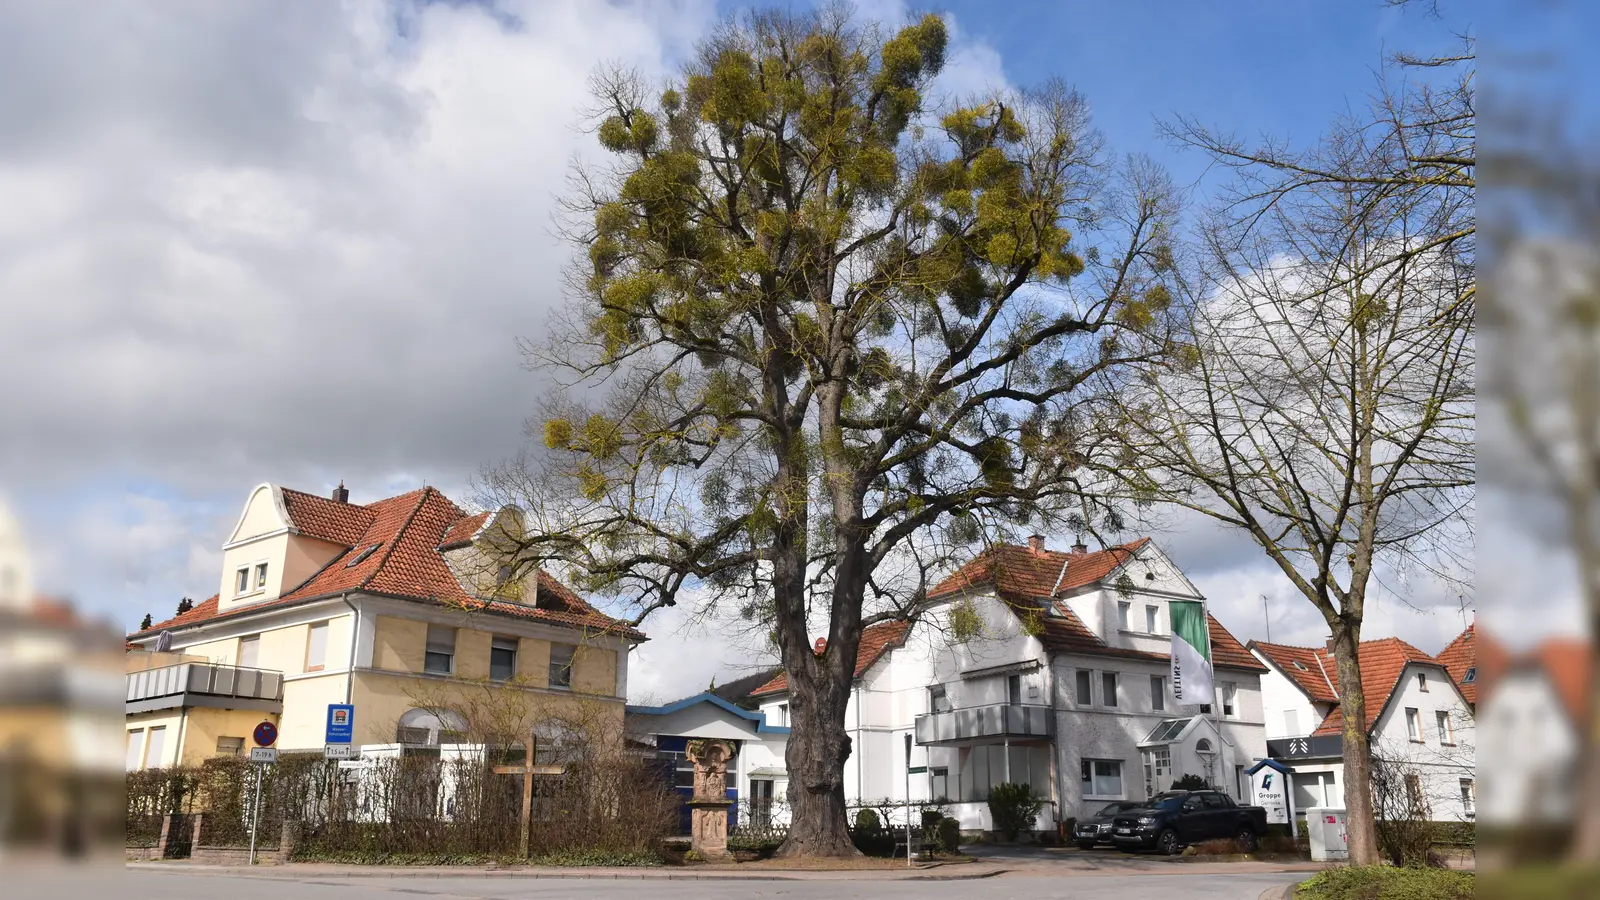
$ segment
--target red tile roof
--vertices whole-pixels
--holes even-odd
[[[902,646],[912,624],[904,620],[892,620],[873,624],[863,629],[857,654],[853,677],[859,678],[889,650]],[[770,680],[751,692],[751,696],[787,691],[787,674],[781,671]]]
[[[478,610],[574,627],[603,631],[643,640],[643,633],[595,609],[546,572],[538,571],[537,593],[532,606],[472,596],[452,573],[440,549],[452,531],[458,534],[463,522],[484,517],[467,515],[439,491],[430,487],[364,505],[345,504],[286,489],[282,493],[299,532],[339,543],[348,548],[302,584],[285,592],[276,600],[248,604],[218,615],[218,598],[214,596],[188,612],[130,636],[148,636],[164,630],[191,626],[200,622],[356,591],[413,599],[464,610]],[[353,566],[347,565],[373,546],[375,550]]]
[[[1466,628],[1460,635],[1449,643],[1435,658],[1445,666],[1452,679],[1457,684],[1468,703],[1475,706],[1477,698],[1476,671],[1472,682],[1464,681],[1467,671],[1476,669],[1477,661],[1475,627],[1475,622]]]
[[[1332,664],[1332,659],[1323,648],[1311,648],[1252,641],[1248,647],[1258,650],[1278,668],[1291,678],[1310,699],[1316,702],[1337,703],[1338,697],[1336,687],[1337,674]]]
[[[1534,654],[1553,686],[1571,720],[1581,729],[1588,718],[1594,650],[1587,642],[1559,639],[1547,641],[1539,646]]]
[[[1136,552],[1149,542],[1149,538],[1141,538],[1129,543],[1093,552],[1079,554],[1003,544],[989,548],[936,585],[928,594],[931,599],[966,588],[992,586],[1002,593],[1030,599],[1041,599],[1100,581],[1134,556]]]
[[[1365,701],[1366,730],[1370,732],[1392,697],[1408,664],[1415,662],[1438,664],[1437,660],[1410,644],[1398,638],[1391,637],[1378,640],[1361,642],[1358,653]],[[1336,705],[1312,735],[1341,735],[1344,725],[1343,715],[1340,706]],[[1333,655],[1323,649],[1323,663],[1329,667],[1330,677],[1337,686],[1338,681],[1332,667]]]
[[[454,522],[446,531],[440,542],[440,548],[450,548],[468,543],[474,538],[491,516],[492,512],[484,512],[474,515],[466,515]]]

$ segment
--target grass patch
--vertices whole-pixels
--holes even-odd
[[[1428,868],[1401,868],[1386,866],[1335,867],[1319,873],[1300,885],[1295,894],[1296,900],[1475,900],[1475,886],[1473,872]]]
[[[1513,868],[1485,874],[1479,886],[1479,896],[1488,900],[1576,900],[1600,897],[1600,869],[1545,865]]]

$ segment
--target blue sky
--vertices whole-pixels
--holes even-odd
[[[431,483],[465,503],[478,468],[516,452],[541,382],[523,370],[514,339],[538,334],[560,299],[559,269],[570,250],[551,234],[552,198],[564,190],[567,162],[594,149],[580,125],[587,72],[613,58],[664,78],[716,21],[716,0],[599,3],[588,0],[506,0],[472,3],[314,2],[197,4],[182,18],[133,1],[88,18],[58,5],[0,5],[0,79],[31,91],[0,97],[0,173],[0,295],[13,299],[0,335],[0,381],[26,386],[0,401],[0,485],[33,537],[40,587],[132,627],[146,610],[163,618],[182,595],[202,599],[217,589],[222,538],[251,487],[265,480],[322,493],[342,478],[360,503]],[[1085,93],[1112,150],[1151,154],[1186,184],[1201,182],[1206,161],[1159,139],[1155,119],[1181,112],[1246,137],[1267,134],[1309,144],[1346,105],[1362,105],[1386,52],[1447,50],[1463,16],[1446,0],[1444,22],[1374,1],[1209,3],[1152,2],[948,2],[957,26],[950,64],[953,83],[1030,85],[1059,76]],[[1319,622],[1247,543],[1192,522],[1161,537],[1243,638],[1260,634],[1260,594],[1274,598],[1273,637],[1318,641]],[[713,639],[668,620],[650,627],[661,663],[638,680],[667,698],[736,657]],[[1431,595],[1416,615],[1395,604],[1374,623],[1435,650],[1462,622]],[[905,14],[898,0],[874,0],[862,10]]]

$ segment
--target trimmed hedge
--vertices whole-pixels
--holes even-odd
[[[1475,875],[1471,872],[1432,868],[1403,868],[1378,865],[1370,866],[1329,868],[1298,885],[1294,897],[1298,900],[1475,900]]]

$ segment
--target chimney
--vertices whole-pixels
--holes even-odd
[[[334,502],[343,503],[348,503],[348,499],[349,493],[341,480],[338,486],[331,492],[331,498]]]
[[[1086,554],[1088,549],[1080,536],[1071,548],[1071,554],[1075,556],[1081,556]]]
[[[1028,541],[1031,552],[1042,555],[1047,552],[1045,544],[1045,536],[1038,534],[1034,534],[1029,537]]]
[[[827,639],[818,637],[814,644],[814,654],[820,656],[825,652],[827,645]]]

